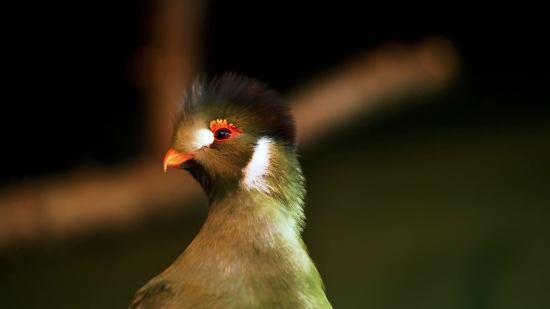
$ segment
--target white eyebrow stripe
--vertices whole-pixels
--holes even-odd
[[[206,129],[200,129],[195,132],[195,139],[193,142],[193,147],[198,150],[204,146],[210,146],[214,141],[214,136],[212,132],[210,130]]]
[[[270,187],[264,177],[268,172],[270,157],[270,148],[271,140],[266,137],[261,137],[258,141],[251,159],[247,166],[243,170],[244,177],[242,181],[242,186],[248,189],[256,189],[267,193],[270,191]]]

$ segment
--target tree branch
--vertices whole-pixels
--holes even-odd
[[[189,81],[191,69],[182,75],[175,70],[160,70],[156,73],[165,76],[153,87],[159,93],[151,97],[151,102],[163,102],[151,105],[152,110],[158,109],[150,119],[149,123],[160,127],[153,129],[153,135],[160,140],[144,158],[112,170],[98,168],[93,170],[76,170],[65,175],[18,184],[0,190],[0,248],[22,243],[31,243],[46,239],[68,238],[110,227],[139,223],[152,214],[193,207],[201,198],[200,188],[187,173],[163,173],[161,147],[168,147],[171,130],[163,126],[172,111],[175,93],[181,89],[182,82]],[[336,130],[351,121],[362,119],[378,109],[389,106],[388,102],[399,103],[401,98],[426,94],[442,90],[456,76],[459,67],[458,56],[454,46],[446,38],[432,36],[413,45],[390,44],[363,55],[343,65],[335,71],[297,90],[289,99],[297,123],[300,147],[308,147],[326,130]],[[194,56],[177,56],[187,60],[175,60],[175,68],[182,68],[181,63],[189,63]],[[155,57],[165,57],[166,53],[160,52]]]

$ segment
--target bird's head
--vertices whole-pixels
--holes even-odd
[[[294,154],[296,142],[295,126],[289,110],[275,92],[253,79],[229,73],[208,82],[195,82],[187,92],[175,121],[172,147],[167,153],[164,160],[164,170],[168,167],[186,169],[196,178],[207,191],[219,184],[230,185],[249,185],[261,189],[267,185],[261,179],[276,165],[282,165],[271,155],[276,151]]]

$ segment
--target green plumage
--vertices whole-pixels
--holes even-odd
[[[295,127],[289,112],[275,94],[256,81],[232,75],[225,75],[210,84],[195,84],[188,93],[175,126],[173,148],[179,151],[190,151],[187,139],[191,138],[193,130],[206,127],[210,120],[222,118],[234,123],[243,133],[226,142],[214,143],[207,149],[197,153],[194,159],[184,163],[181,167],[188,170],[203,187],[209,198],[209,207],[207,220],[195,239],[170,267],[140,289],[130,307],[135,309],[232,308],[246,309],[265,308],[297,309],[302,308],[332,308],[326,297],[320,275],[309,257],[300,235],[303,225],[304,180],[295,151]],[[268,187],[268,191],[243,186],[244,170],[250,162],[260,138],[269,138],[269,163],[263,179]]]

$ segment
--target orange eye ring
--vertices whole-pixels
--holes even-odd
[[[234,137],[243,132],[231,123],[228,124],[226,119],[217,119],[210,122],[210,129],[214,136],[214,140],[217,142],[224,142]]]

